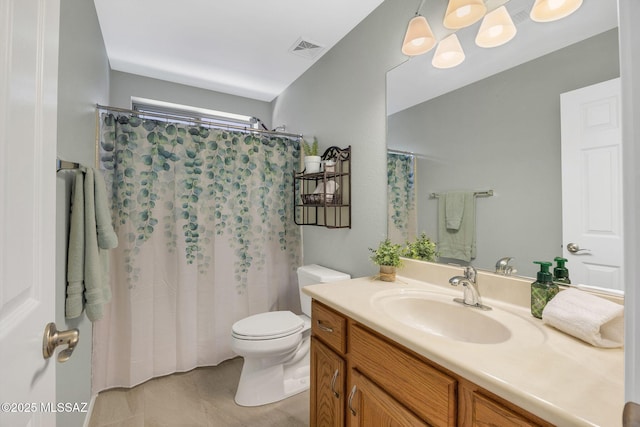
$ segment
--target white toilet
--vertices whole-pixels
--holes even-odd
[[[232,349],[245,359],[235,398],[237,404],[243,406],[258,406],[278,401],[309,389],[310,363],[309,359],[311,318],[311,298],[302,293],[302,287],[309,285],[350,279],[349,275],[317,265],[300,266],[297,271],[302,315],[297,315],[289,311],[278,311],[256,314],[238,321],[232,327]]]

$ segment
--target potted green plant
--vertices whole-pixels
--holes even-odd
[[[391,282],[395,281],[396,272],[396,268],[402,266],[402,262],[400,258],[401,250],[401,246],[398,244],[393,244],[388,238],[380,243],[377,249],[368,248],[372,252],[371,259],[374,263],[380,266],[380,279],[383,281],[387,281]]]
[[[402,251],[401,256],[408,258],[426,261],[436,261],[436,259],[439,255],[436,250],[436,243],[434,242],[423,232],[417,239],[412,242],[407,241],[406,245]]]
[[[305,173],[315,173],[320,172],[321,158],[318,154],[318,141],[316,137],[313,138],[313,143],[309,144],[306,140],[302,139],[301,142],[304,154]]]

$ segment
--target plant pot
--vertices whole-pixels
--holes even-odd
[[[392,266],[390,266],[380,265],[380,280],[383,281],[390,282],[394,282],[396,278],[396,267]]]
[[[320,172],[321,158],[320,156],[305,156],[304,159],[305,169],[305,173],[315,173]]]

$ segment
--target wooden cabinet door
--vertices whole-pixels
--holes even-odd
[[[347,399],[347,415],[349,427],[425,427],[429,425],[423,421],[356,370],[351,370],[350,394]]]
[[[312,336],[311,343],[311,358],[310,425],[316,427],[344,427],[344,405],[345,399],[344,394],[346,366],[345,361],[339,356],[316,338]]]
[[[488,427],[492,426],[511,427],[535,427],[539,425],[527,419],[505,407],[480,394],[474,394],[473,405],[473,427]]]
[[[467,381],[461,381],[459,400],[460,407],[458,425],[468,427],[552,427],[553,425],[526,411],[511,403],[491,394],[474,384]]]

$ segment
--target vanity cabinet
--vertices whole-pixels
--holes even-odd
[[[333,146],[326,150],[321,157],[324,165],[321,172],[308,173],[305,169],[301,172],[294,172],[293,194],[294,204],[294,220],[297,225],[308,225],[323,226],[329,228],[351,228],[351,146],[343,149]]]
[[[349,324],[349,366],[353,374],[355,370],[383,387],[385,393],[392,399],[406,407],[430,425],[439,427],[456,426],[456,392],[457,382],[455,378],[442,372],[402,349],[395,344],[382,338],[354,322]],[[367,410],[364,406],[360,411]]]
[[[475,427],[494,426],[525,427],[552,426],[539,418],[525,412],[516,406],[506,402],[501,403],[502,400],[473,384],[465,381],[461,383],[460,389],[459,402],[460,411],[459,420],[459,425]]]
[[[310,425],[314,426],[335,427],[340,427],[344,425],[344,392],[346,365],[346,361],[316,338],[312,336],[311,353],[311,381],[310,398],[313,406],[310,416]]]
[[[341,427],[345,425],[345,397],[346,375],[347,370],[345,357],[346,349],[346,337],[347,321],[345,317],[313,300],[312,309],[312,331],[310,357],[310,426]]]
[[[420,426],[451,427],[484,426],[513,427],[535,426],[548,427],[552,425],[469,381],[433,363],[427,359],[336,311],[314,300],[312,307],[311,379],[310,425],[315,427],[336,426],[361,427]]]
[[[348,426],[353,427],[428,427],[429,425],[419,418],[364,375],[355,370],[350,370],[350,385],[352,386],[348,404],[350,413],[348,415]]]

